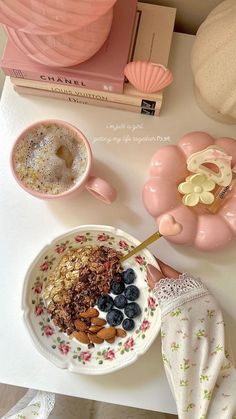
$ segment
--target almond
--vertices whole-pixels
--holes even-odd
[[[103,326],[106,324],[106,320],[98,317],[95,317],[91,319],[91,323],[94,325]]]
[[[100,344],[104,342],[104,340],[98,337],[96,334],[88,333],[88,338],[89,336],[90,341],[96,344]]]
[[[117,328],[116,331],[116,336],[118,337],[122,337],[120,338],[126,337],[127,334],[125,330],[121,328]]]
[[[86,324],[82,321],[78,319],[78,321],[77,319],[74,323],[75,327],[78,331],[80,331],[84,332],[87,328]]]
[[[108,339],[106,339],[106,343],[107,342],[111,344],[115,342],[115,336],[114,338]]]
[[[92,333],[96,333],[100,331],[100,330],[104,327],[102,326],[93,325],[89,327],[89,331]]]
[[[116,334],[116,329],[113,327],[107,327],[109,328],[104,328],[100,330],[97,334],[98,338],[99,336],[100,338],[105,340],[114,338]]]
[[[99,315],[99,313],[97,309],[93,308],[90,308],[84,312],[80,313],[80,317],[85,318],[91,318],[98,317]]]
[[[90,341],[88,336],[87,333],[86,333],[82,331],[78,331],[80,332],[75,331],[74,333],[73,331],[73,337],[74,337],[80,342],[84,344],[88,344]]]

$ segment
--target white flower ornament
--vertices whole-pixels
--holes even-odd
[[[210,179],[204,174],[194,174],[186,178],[186,181],[179,184],[178,189],[179,192],[184,195],[182,199],[183,204],[187,206],[192,206],[190,207],[196,206],[199,202],[204,204],[209,205],[213,203],[215,198],[213,193],[209,192],[215,189],[216,185],[214,181]]]

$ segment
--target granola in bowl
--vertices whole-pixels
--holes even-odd
[[[122,268],[119,260],[122,253],[110,247],[102,246],[90,246],[92,245],[74,249],[70,249],[63,257],[55,269],[50,274],[43,295],[47,305],[47,310],[51,317],[55,325],[59,327],[61,331],[65,332],[70,335],[77,330],[76,323],[77,320],[86,323],[86,318],[80,320],[81,314],[87,311],[90,307],[94,307],[99,297],[110,292],[111,281],[121,281],[121,276]]]
[[[150,263],[157,267],[157,262],[150,252],[146,249],[126,261],[120,266],[119,255],[129,251],[140,243],[137,239],[123,231],[110,226],[89,225],[78,227],[60,236],[44,247],[31,264],[25,278],[22,299],[22,308],[26,325],[30,335],[36,347],[41,354],[57,366],[78,373],[95,375],[106,374],[122,368],[131,364],[147,351],[159,332],[160,328],[160,313],[156,299],[147,283],[146,272],[146,265]],[[94,258],[96,254],[96,261],[92,261],[89,265],[96,264],[88,271],[86,259]],[[82,257],[77,260],[77,255],[86,257],[82,263]],[[55,281],[60,288],[55,290],[54,285]],[[108,258],[111,264],[106,264]],[[79,300],[79,307],[75,306]],[[128,300],[127,306],[123,303]],[[121,274],[122,280],[118,282]],[[104,263],[104,251],[106,258]],[[83,286],[83,280],[87,285]],[[92,286],[95,287],[91,293]]]

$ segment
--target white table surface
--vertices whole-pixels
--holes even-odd
[[[204,130],[215,136],[235,136],[235,127],[221,124],[210,119],[200,111],[194,100],[189,59],[194,36],[175,34],[172,46],[170,66],[174,73],[174,83],[166,92],[162,114],[159,118],[81,105],[76,105],[50,99],[18,96],[13,90],[9,80],[6,81],[1,100],[0,124],[1,130],[0,177],[0,226],[1,230],[0,297],[0,382],[124,405],[172,413],[176,413],[176,408],[165,377],[160,354],[160,339],[158,338],[147,353],[134,365],[110,375],[97,377],[77,375],[59,369],[50,363],[37,352],[23,323],[20,304],[24,275],[31,261],[42,247],[56,236],[77,225],[91,223],[116,225],[142,240],[155,230],[155,223],[147,214],[141,201],[141,189],[147,175],[147,170],[150,158],[157,148],[163,145],[164,137],[169,137],[171,143],[175,143],[185,133],[195,130]],[[97,174],[109,178],[119,190],[119,198],[111,207],[99,202],[84,191],[80,196],[76,195],[63,201],[45,202],[32,197],[19,188],[11,175],[9,165],[9,154],[14,140],[23,128],[35,121],[48,118],[60,118],[77,125],[83,131],[90,141],[96,158],[95,167]],[[236,331],[235,327],[236,313],[235,294],[236,290],[235,273],[235,243],[219,254],[203,253],[187,247],[172,246],[162,239],[152,247],[161,259],[170,263],[178,269],[191,272],[195,275],[201,275],[222,306],[230,331],[234,352],[236,354]],[[119,144],[115,142],[95,141],[97,137],[113,138],[117,137],[123,141]],[[159,138],[159,142],[150,141],[137,143],[134,138],[154,137]],[[126,144],[125,137],[133,140]]]

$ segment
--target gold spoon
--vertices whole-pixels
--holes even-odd
[[[181,233],[183,227],[180,223],[176,222],[175,218],[171,215],[170,214],[166,214],[161,217],[159,224],[159,231],[156,232],[149,237],[145,240],[139,245],[133,249],[128,253],[120,258],[120,262],[123,262],[135,254],[139,252],[150,245],[152,243],[159,239],[163,236],[173,236]]]
[[[120,262],[124,262],[124,261],[140,251],[149,246],[149,245],[157,240],[162,237],[161,233],[159,231],[153,234],[144,241],[139,245],[133,249],[128,253],[120,258]]]

